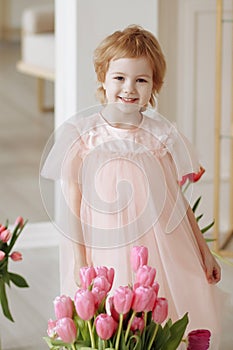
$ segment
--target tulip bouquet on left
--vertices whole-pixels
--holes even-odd
[[[13,261],[17,262],[22,260],[22,254],[17,251],[12,251],[14,246],[26,223],[22,217],[18,217],[15,222],[14,227],[12,231],[8,228],[8,222],[4,225],[0,224],[0,300],[3,313],[10,321],[14,322],[12,315],[9,308],[8,301],[6,293],[6,285],[10,286],[11,282],[17,286],[22,288],[23,287],[28,287],[26,280],[21,276],[17,274],[8,271],[8,267],[9,257]]]
[[[48,320],[48,337],[44,338],[50,349],[56,350],[60,349],[81,350],[93,349],[104,350],[146,350],[163,349],[176,350],[181,342],[188,323],[188,313],[174,323],[168,318],[168,303],[166,299],[158,296],[159,284],[155,281],[156,269],[147,265],[148,251],[145,246],[136,246],[132,248],[130,257],[132,270],[135,274],[134,285],[120,286],[109,295],[108,294],[112,287],[115,272],[113,268],[102,267],[81,267],[80,272],[81,285],[77,290],[73,300],[68,296],[63,295],[55,298],[54,305],[56,320]]]

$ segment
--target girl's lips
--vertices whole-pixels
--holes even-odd
[[[120,100],[125,103],[134,103],[139,100],[137,99],[139,98],[132,98],[120,97],[119,95]]]

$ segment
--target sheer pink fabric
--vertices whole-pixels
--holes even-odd
[[[160,295],[169,298],[169,315],[174,321],[188,311],[190,320],[188,330],[203,328],[210,329],[213,334],[213,349],[218,349],[219,329],[219,309],[220,292],[217,287],[208,284],[203,269],[202,259],[186,214],[187,204],[177,182],[186,174],[199,171],[200,165],[190,143],[173,125],[157,114],[152,119],[144,115],[139,127],[132,129],[119,129],[110,125],[102,118],[99,112],[87,118],[69,120],[64,126],[61,134],[47,158],[42,171],[42,176],[59,180],[62,188],[63,210],[59,225],[65,237],[71,238],[63,243],[61,256],[62,292],[73,296],[76,289],[73,275],[72,240],[86,246],[86,262],[90,265],[103,265],[115,267],[116,275],[114,287],[131,283],[133,279],[129,261],[130,250],[133,245],[144,245],[148,247],[150,260],[149,264],[157,269],[157,279],[160,285]],[[69,197],[66,190],[67,186],[71,181],[80,185],[81,199],[80,214],[70,210]],[[69,227],[70,217],[77,223],[71,227],[82,227],[79,231]]]

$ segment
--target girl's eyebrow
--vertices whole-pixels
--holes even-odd
[[[140,77],[144,77],[151,78],[151,76],[147,74],[141,73],[143,74],[139,74],[135,77],[137,78]],[[112,72],[111,75],[127,75],[125,73],[119,72]]]

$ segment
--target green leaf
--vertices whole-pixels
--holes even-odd
[[[208,243],[209,242],[213,242],[217,240],[215,239],[208,238],[210,239],[206,238],[205,237],[205,241]]]
[[[192,208],[193,212],[195,213],[196,210],[198,206],[201,199],[201,196],[199,197],[198,198],[194,204]]]
[[[171,334],[168,340],[165,345],[160,349],[163,350],[176,350],[178,346],[181,342],[186,328],[188,323],[188,313],[187,313],[182,317],[184,318],[180,319],[171,326],[170,329]]]
[[[21,288],[29,287],[29,286],[25,279],[21,276],[17,274],[13,273],[9,273],[9,277],[12,282],[17,286]]]
[[[10,286],[10,274],[5,270],[3,273],[3,274],[2,278],[5,283],[9,286]]]
[[[214,225],[215,221],[212,222],[208,225],[205,227],[201,229],[201,232],[204,234],[206,232]]]
[[[199,222],[201,218],[202,218],[204,214],[200,214],[197,218],[196,216],[196,221]]]
[[[169,320],[165,325],[163,329],[161,325],[160,324],[155,338],[155,349],[161,349],[163,345],[165,345],[168,340],[169,339],[171,334],[170,331],[171,322],[170,318]]]
[[[47,344],[50,349],[56,349],[51,343],[51,338],[47,337],[43,337],[43,338]]]
[[[7,297],[6,292],[4,280],[0,279],[0,299],[3,313],[10,321],[14,322],[13,318],[9,309]]]

